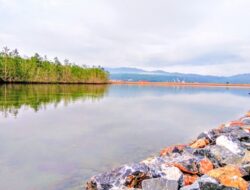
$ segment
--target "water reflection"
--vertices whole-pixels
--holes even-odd
[[[23,190],[31,189],[42,190],[80,190],[84,181],[93,175],[124,163],[137,162],[144,158],[159,151],[162,147],[177,143],[184,143],[190,140],[202,131],[215,127],[226,121],[239,117],[250,109],[250,102],[249,89],[201,88],[188,88],[145,86],[81,86],[31,85],[13,85],[11,86],[1,86],[1,107],[4,112],[9,109],[18,111],[18,117],[4,117],[0,115],[0,168],[0,189]],[[65,102],[69,103],[64,106]],[[38,110],[35,114],[34,110]]]
[[[10,114],[15,116],[18,114],[18,110],[23,106],[31,108],[37,112],[42,108],[46,108],[46,105],[53,104],[55,108],[59,103],[63,101],[65,105],[67,105],[81,99],[82,100],[90,99],[93,100],[98,100],[102,98],[105,94],[107,90],[107,85],[42,85],[44,84],[38,85],[29,85],[14,84],[10,85],[0,85],[0,110],[6,118]]]

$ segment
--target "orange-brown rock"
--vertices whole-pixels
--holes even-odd
[[[240,121],[236,121],[238,120],[230,122],[230,127],[237,126],[243,126],[244,124]]]
[[[145,173],[141,172],[135,172],[134,174],[127,176],[125,183],[125,186],[129,188],[142,188],[142,185],[141,184],[143,180],[151,178]]]
[[[196,165],[197,164],[193,162],[193,163],[186,165],[183,164],[185,163],[172,163],[172,166],[174,166],[178,168],[183,172],[189,174],[194,174],[192,175],[198,174],[198,169]]]
[[[95,183],[91,181],[89,182],[87,182],[86,185],[86,190],[97,190],[97,186],[96,183]]]
[[[189,175],[187,174],[183,176],[183,180],[184,186],[191,185],[198,179],[198,176],[196,175]]]
[[[168,147],[167,147],[162,150],[161,149],[160,156],[164,156],[168,154],[170,154],[174,152],[180,152],[187,146],[185,145],[176,145]]]
[[[190,147],[195,148],[203,148],[209,144],[209,140],[204,138],[200,139],[199,139],[190,144]]]
[[[227,166],[209,171],[207,174],[208,175],[216,179],[222,184],[225,186],[229,187],[233,187],[237,188],[241,190],[247,190],[248,186],[248,183],[242,178],[243,174],[241,170],[236,166],[231,165],[227,165]]]
[[[201,160],[198,165],[199,167],[199,173],[202,174],[206,174],[210,171],[214,169],[213,163],[207,158],[205,158]]]
[[[231,174],[229,175],[233,175],[241,177],[243,176],[243,174],[240,168],[236,166],[232,165],[227,165],[227,166],[219,168],[212,170],[209,172],[208,171],[208,175],[210,175],[212,177],[216,178],[220,176],[225,174],[227,175]]]
[[[233,187],[237,188],[241,190],[247,190],[248,188],[248,182],[243,179],[243,178],[236,176],[229,175],[225,175],[221,177],[220,177],[219,181],[221,181],[219,182],[225,186],[232,187]]]

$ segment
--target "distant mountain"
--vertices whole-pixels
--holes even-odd
[[[162,82],[197,82],[218,83],[250,83],[250,73],[248,74],[243,74],[226,77],[220,76],[203,75],[193,74],[174,73],[166,72],[161,70],[151,71],[146,71],[142,69],[125,67],[122,67],[118,68],[106,68],[104,69],[110,73],[110,79],[113,80],[134,81],[141,81]]]

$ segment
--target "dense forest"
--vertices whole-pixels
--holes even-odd
[[[66,58],[62,64],[56,56],[52,62],[45,57],[41,57],[38,53],[31,57],[21,57],[16,49],[11,51],[5,46],[0,53],[0,82],[10,82],[39,83],[108,83],[108,73],[100,67],[95,67],[79,66],[75,64],[69,62]]]

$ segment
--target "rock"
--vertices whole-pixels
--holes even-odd
[[[219,188],[220,185],[219,185],[218,181],[211,177],[206,175],[204,175],[198,180],[197,181],[198,185],[199,184],[200,189],[215,189]]]
[[[205,174],[209,172],[209,171],[214,169],[213,163],[207,158],[205,158],[201,160],[198,164],[199,175],[200,174]]]
[[[97,184],[95,182],[91,181],[90,181],[86,183],[86,188],[84,189],[89,190],[97,190]]]
[[[178,168],[183,172],[189,174],[194,174],[192,175],[198,174],[198,170],[195,159],[188,159],[190,160],[185,160],[180,162],[176,162],[172,163],[172,165]]]
[[[242,170],[241,171],[240,167],[233,165],[227,165],[227,166],[215,169],[209,172],[208,173],[207,175],[216,179],[221,176],[224,175],[232,175],[242,177],[244,174]]]
[[[241,167],[241,169],[245,171],[246,173],[246,175],[250,175],[250,163],[248,164],[243,164]],[[249,181],[249,180],[248,179],[248,181]]]
[[[133,188],[141,188],[142,186],[142,181],[146,179],[148,179],[151,177],[147,174],[149,173],[146,173],[137,171],[131,174],[132,175],[127,176],[124,184],[126,187]]]
[[[181,188],[180,190],[238,190],[237,188],[231,187],[227,187],[218,183],[218,181],[213,178],[210,177],[206,175],[203,176],[196,181],[196,182],[191,185],[186,186]]]
[[[156,160],[156,158],[154,157],[150,157],[146,159],[141,162],[142,163],[147,164],[145,165],[150,165],[155,164]]]
[[[193,183],[192,185],[188,185],[181,188],[180,190],[200,190],[199,184],[197,183]]]
[[[198,137],[198,139],[200,139],[205,138],[209,140],[211,144],[212,143],[213,144],[218,136],[219,134],[219,130],[217,129],[214,129],[210,130],[206,132],[201,133]]]
[[[243,122],[239,121],[234,121],[230,122],[230,125],[228,126],[232,127],[239,126],[243,126],[244,125]]]
[[[185,186],[193,184],[198,178],[198,176],[196,175],[192,175],[186,174],[185,176],[184,174],[183,183],[184,187]]]
[[[241,119],[241,121],[243,124],[244,125],[250,125],[250,115],[249,117],[245,117]]]
[[[242,160],[242,163],[245,164],[250,163],[250,151],[246,150],[248,151],[245,151],[245,154]]]
[[[205,158],[209,159],[212,163],[214,167],[215,168],[220,167],[220,163],[217,159],[215,155],[211,150],[212,147],[214,147],[214,145],[210,145],[202,149],[197,149],[193,150],[192,154],[197,157],[201,158]],[[224,149],[231,153],[230,151],[222,147]],[[217,146],[216,144],[215,146]]]
[[[229,136],[242,142],[242,141],[246,142],[250,142],[250,134],[244,130],[244,126],[242,127],[238,127],[230,128],[224,128],[222,132],[227,136]],[[226,129],[227,129],[228,132],[225,132]],[[226,133],[228,134],[225,134]]]
[[[205,138],[200,138],[202,139],[199,139],[194,142],[190,144],[190,147],[195,148],[203,148],[209,144],[209,140]]]
[[[179,153],[183,151],[183,149],[187,146],[185,145],[176,145],[168,147],[167,147],[162,150],[161,149],[160,156],[165,156],[174,152],[175,152]]]
[[[234,140],[229,137],[222,135],[220,136],[216,139],[216,145],[222,146],[226,148],[230,151],[235,154],[243,154],[244,150],[243,152],[243,149],[235,142],[232,141]]]
[[[142,161],[141,163],[135,164],[125,165],[116,169],[94,176],[86,183],[86,190],[136,190],[140,189],[149,190],[165,189],[176,190],[182,186],[181,190],[250,190],[250,114],[241,119],[200,134],[197,139],[189,145],[177,145],[168,147],[162,150],[159,156],[155,156]]]
[[[142,184],[142,189],[145,190],[178,190],[178,185],[179,187],[178,181],[173,180],[169,180],[162,178],[154,178],[152,179],[148,179],[143,181]]]
[[[249,133],[250,131],[250,125],[245,125],[241,127],[245,130],[245,131]]]
[[[236,164],[241,163],[242,157],[243,156],[237,155],[228,150],[227,148],[220,146],[214,145],[216,146],[211,146],[209,150],[210,150],[211,155],[214,159],[218,161],[221,166],[223,166],[229,164]]]
[[[121,167],[115,169],[108,172],[103,173],[92,177],[87,183],[86,188],[88,190],[92,190],[101,189],[101,190],[106,189],[104,190],[110,189],[116,187],[123,187],[126,179],[127,177],[136,173],[136,172],[143,173],[144,173],[151,177],[152,174],[151,173],[149,167],[144,164],[140,163],[141,164],[137,164],[125,165]]]
[[[207,175],[216,179],[223,185],[227,187],[232,187],[237,188],[241,190],[247,190],[248,188],[248,183],[241,177],[243,177],[243,173],[240,168],[232,165],[227,165],[227,166],[220,168],[209,171]]]
[[[220,183],[228,187],[233,187],[237,188],[241,190],[248,190],[248,184],[243,178],[236,176],[225,175],[222,177],[220,177]]]
[[[168,180],[173,180],[178,182],[182,179],[183,175],[181,171],[176,167],[171,167],[163,165],[162,164],[161,169],[164,174],[163,178],[167,179]]]

